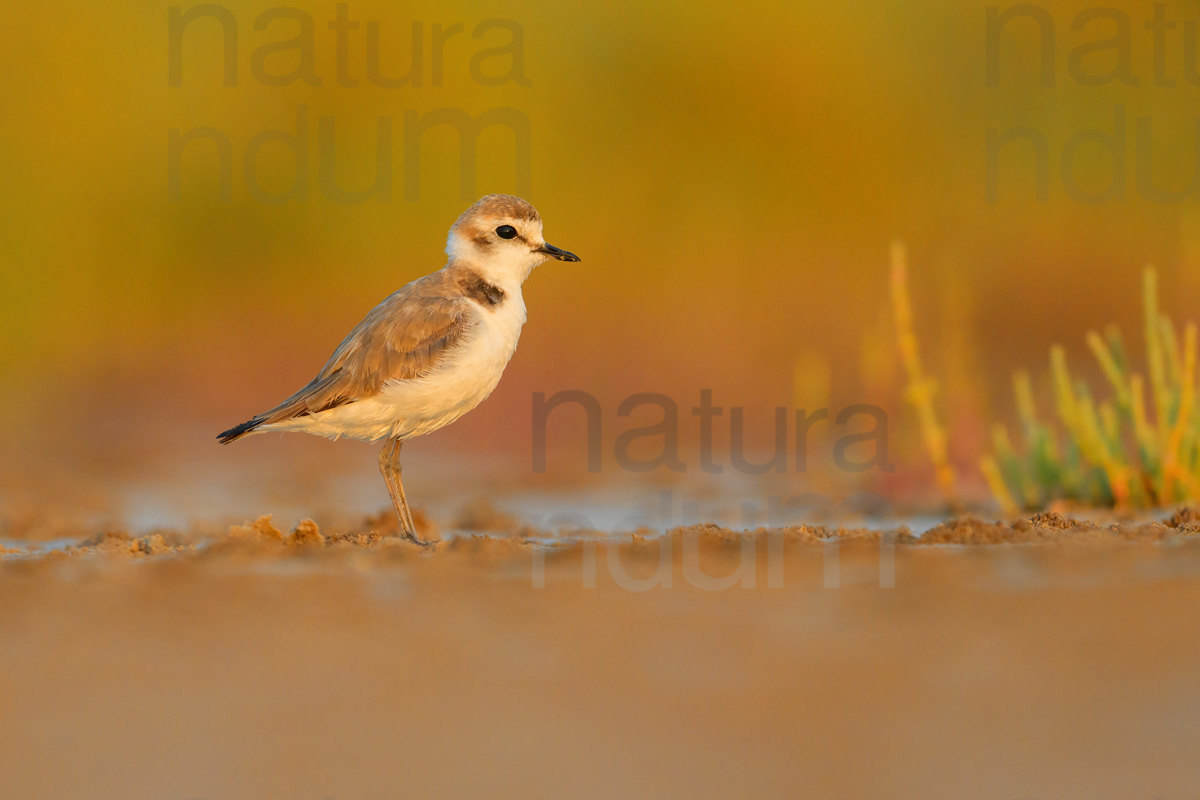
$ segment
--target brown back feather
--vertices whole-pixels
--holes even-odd
[[[452,269],[444,269],[409,284],[372,309],[342,342],[315,378],[302,389],[274,408],[223,434],[223,440],[231,441],[261,425],[316,413],[377,395],[387,381],[417,378],[433,369],[448,350],[454,347],[474,323],[474,306],[460,294]]]

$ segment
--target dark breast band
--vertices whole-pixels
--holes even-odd
[[[486,307],[493,308],[503,301],[505,294],[503,290],[489,283],[476,273],[471,273],[459,279],[459,286],[467,297]]]

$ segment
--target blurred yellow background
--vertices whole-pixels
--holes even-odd
[[[1148,262],[1159,264],[1166,312],[1185,319],[1200,296],[1200,221],[1195,194],[1179,203],[1158,203],[1140,189],[1138,169],[1150,162],[1155,185],[1182,191],[1196,175],[1197,82],[1188,82],[1184,25],[1200,18],[1200,2],[1159,3],[1170,22],[1157,47],[1152,4],[1047,3],[1042,22],[1030,15],[1007,21],[993,38],[998,74],[988,85],[989,16],[1012,6],[940,0],[923,3],[611,3],[583,8],[547,2],[395,2],[215,4],[181,28],[178,85],[171,85],[171,17],[197,8],[187,4],[19,4],[0,33],[0,79],[4,86],[0,215],[1,440],[11,478],[21,455],[39,454],[49,468],[214,454],[215,433],[275,403],[309,380],[350,327],[392,290],[442,265],[445,230],[476,195],[527,190],[546,221],[547,240],[582,255],[582,265],[547,263],[525,285],[529,322],[504,380],[489,402],[437,437],[448,454],[492,454],[512,468],[529,471],[530,397],[535,391],[588,390],[604,403],[606,449],[621,426],[614,409],[632,392],[662,392],[680,403],[682,442],[693,445],[698,429],[687,409],[709,388],[720,405],[745,405],[755,440],[770,441],[771,409],[780,405],[873,403],[891,410],[900,468],[920,466],[907,452],[887,306],[887,252],[894,237],[908,244],[917,324],[961,448],[1006,410],[1011,368],[1031,364],[1042,390],[1046,349],[1054,340],[1083,355],[1083,331],[1110,321],[1136,331],[1138,272]],[[303,196],[277,204],[263,202],[246,183],[247,148],[266,131],[298,132],[306,129]],[[457,109],[473,118],[501,108],[510,122],[482,131],[469,195],[463,196],[459,135],[448,125],[423,132],[413,161],[406,126],[438,109]],[[999,151],[994,201],[988,201],[987,136],[1018,127],[1031,128],[1048,143],[1047,199],[1037,199],[1034,147],[1017,141]],[[1124,118],[1124,196],[1088,205],[1081,193],[1101,194],[1114,178],[1111,153],[1093,140],[1077,148],[1064,184],[1064,149],[1084,130],[1115,134]],[[320,181],[330,162],[340,188],[361,192],[377,179],[379,119],[391,125],[390,199],[337,203]],[[211,127],[231,144],[230,198],[221,199],[218,148],[202,138],[182,147],[177,198],[170,193],[171,135]],[[253,165],[264,192],[285,193],[298,177],[293,152],[276,141],[263,144]],[[367,76],[374,29],[382,74],[403,76],[413,63],[413,30],[421,46],[422,84],[385,89]],[[227,34],[221,15],[236,26],[236,86],[225,85]],[[319,151],[321,118],[333,125],[333,161]],[[1042,85],[1045,31],[1054,44],[1049,86]],[[1139,119],[1152,130],[1153,142],[1137,142]],[[526,123],[529,162],[517,156]]]

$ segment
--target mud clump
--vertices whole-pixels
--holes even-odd
[[[1052,538],[1048,531],[1062,531],[1068,528],[1034,525],[1031,520],[1022,520],[1012,526],[1001,522],[988,522],[973,516],[963,516],[946,521],[926,532],[920,539],[921,544],[942,544],[983,545],[1034,541]],[[1041,515],[1058,527],[1062,518],[1056,514],[1049,513]]]
[[[173,551],[173,548],[168,545],[162,535],[155,533],[140,538],[133,541],[130,545],[131,552],[137,555],[150,556],[164,555]]]
[[[1165,523],[1168,527],[1189,532],[1200,532],[1200,510],[1190,506],[1184,506],[1177,510]]]
[[[1096,524],[1076,520],[1051,511],[1036,514],[1028,520],[1029,525],[1033,527],[1055,530],[1090,529],[1096,528]]]
[[[212,542],[205,550],[206,555],[211,556],[229,554],[263,554],[274,551],[286,543],[282,532],[272,524],[272,515],[262,515],[252,522],[230,527],[224,537]]]
[[[239,526],[232,526],[229,530],[226,537],[228,541],[256,544],[282,544],[284,540],[283,533],[272,524],[272,515],[262,515],[251,523]]]
[[[984,521],[972,516],[959,517],[945,522],[930,530],[917,540],[916,544],[990,545],[1003,544],[1091,545],[1136,542],[1163,542],[1189,538],[1188,534],[1200,533],[1200,523],[1184,522],[1177,527],[1157,522],[1133,523],[1126,522],[1101,525],[1085,520],[1076,520],[1050,511],[1010,523]]]
[[[67,552],[74,554],[89,554],[147,556],[159,556],[175,552],[177,548],[168,542],[166,537],[161,533],[152,533],[136,538],[124,531],[116,530],[102,533],[85,540],[75,547],[69,548]]]
[[[90,549],[105,552],[110,552],[128,549],[133,537],[125,531],[106,531],[86,539],[80,543],[79,548]]]
[[[384,534],[374,530],[368,531],[357,531],[337,533],[328,538],[328,545],[347,545],[368,548],[377,546],[384,539]]]
[[[320,532],[317,524],[312,519],[305,519],[300,521],[292,532],[287,541],[289,545],[307,547],[320,547],[325,545],[326,539]]]

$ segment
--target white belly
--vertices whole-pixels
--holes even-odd
[[[464,338],[463,342],[430,372],[419,378],[385,383],[379,395],[312,415],[263,426],[262,430],[295,430],[332,438],[345,437],[368,441],[392,437],[405,439],[430,433],[456,420],[486,399],[495,388],[515,350],[527,314],[519,288],[493,309],[479,308],[477,323]]]

